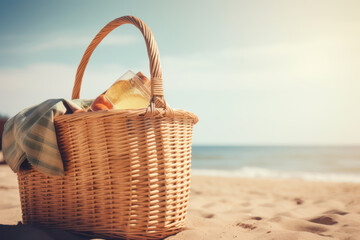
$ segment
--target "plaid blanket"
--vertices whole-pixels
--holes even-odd
[[[7,163],[14,172],[17,172],[25,159],[27,159],[33,167],[45,174],[55,176],[64,176],[64,170],[62,161],[58,146],[54,122],[54,118],[59,115],[70,113],[78,109],[85,109],[91,104],[92,100],[76,100],[70,101],[63,99],[50,99],[42,103],[23,110],[6,122],[3,134],[3,141],[2,146],[4,158]]]

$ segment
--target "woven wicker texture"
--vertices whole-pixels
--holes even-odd
[[[113,29],[125,23],[130,23],[138,27],[143,34],[148,50],[152,83],[152,100],[148,109],[113,110],[72,114],[60,116],[55,119],[59,147],[63,158],[65,173],[65,177],[50,177],[38,172],[28,165],[24,165],[18,175],[21,203],[24,223],[69,230],[97,237],[133,239],[159,239],[178,232],[184,228],[189,197],[191,149],[193,125],[199,120],[194,114],[183,110],[171,109],[166,103],[162,94],[162,80],[159,56],[156,43],[150,30],[141,20],[131,16],[126,16],[114,20],[104,27],[94,39],[86,51],[77,71],[73,94],[73,98],[78,98],[83,74],[92,52],[104,37]]]

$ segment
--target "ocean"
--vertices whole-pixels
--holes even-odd
[[[360,146],[303,147],[283,146],[193,146],[192,151],[192,165],[191,170],[193,175],[219,176],[230,177],[269,178],[290,178],[320,181],[347,182],[360,182]]]

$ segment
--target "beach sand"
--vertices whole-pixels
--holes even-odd
[[[299,239],[336,239],[351,240],[360,239],[360,184],[348,183],[313,182],[298,180],[251,179],[192,176],[190,203],[188,213],[188,221],[186,229],[176,235],[168,237],[169,240],[234,239],[274,239],[278,240]],[[21,214],[16,175],[5,165],[0,165],[0,224],[9,225],[14,225],[21,221]]]

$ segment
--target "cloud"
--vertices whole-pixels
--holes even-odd
[[[345,38],[342,36],[323,36],[296,42],[287,42],[275,44],[225,48],[218,51],[214,51],[181,56],[166,56],[162,58],[163,70],[165,75],[174,80],[176,87],[184,87],[189,86],[201,89],[205,88],[214,89],[240,88],[244,86],[267,87],[280,84],[284,85],[291,84],[303,84],[320,85],[329,83],[329,81],[339,83],[345,81],[350,81],[354,84],[358,84],[353,81],[360,76],[360,69],[357,67],[359,63],[360,47],[357,43],[360,37],[354,38]],[[227,84],[220,84],[225,81]]]
[[[3,39],[17,39],[24,38],[29,40],[25,43],[21,43],[16,45],[2,50],[5,53],[33,53],[45,51],[50,50],[68,49],[87,46],[89,45],[92,39],[85,35],[67,34],[59,37],[59,34],[50,34],[45,35],[41,36],[15,36],[3,36]],[[111,37],[103,40],[101,44],[106,46],[123,45],[128,45],[138,42],[139,38],[132,35],[121,34],[117,33],[113,33]]]
[[[166,98],[177,106],[190,106],[192,111],[199,114],[200,123],[197,129],[200,133],[193,139],[198,142],[209,143],[216,141],[222,143],[267,144],[356,144],[360,143],[359,131],[360,111],[356,105],[360,100],[359,90],[360,84],[359,80],[360,75],[359,64],[360,48],[356,42],[359,37],[347,38],[340,36],[323,36],[303,41],[264,45],[222,49],[222,50],[184,56],[166,56],[162,58],[165,88],[170,95]]]

